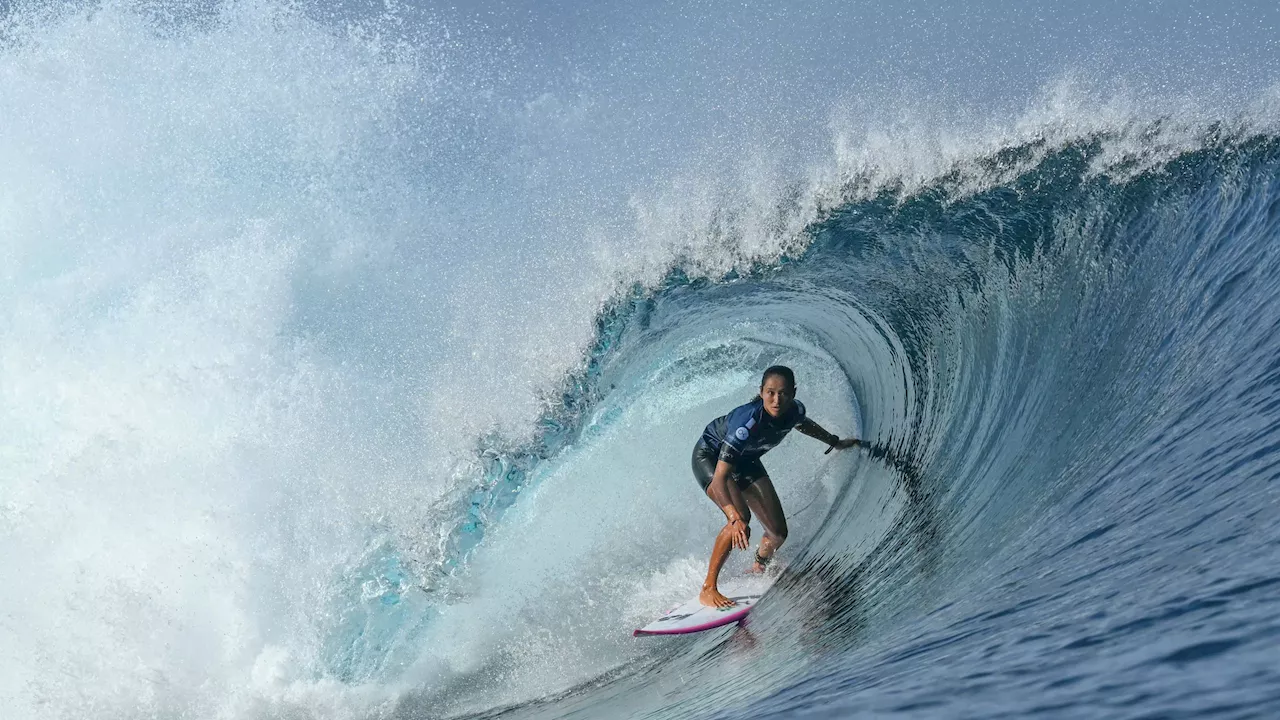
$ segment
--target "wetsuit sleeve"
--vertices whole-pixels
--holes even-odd
[[[806,407],[798,400],[794,400],[794,410],[795,414],[793,426],[798,424],[807,420]]]
[[[728,417],[725,429],[725,436],[721,446],[718,460],[734,465],[745,448],[746,448],[752,433],[756,426],[756,422],[750,404],[734,410]]]

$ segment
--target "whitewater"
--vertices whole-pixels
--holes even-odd
[[[0,705],[6,718],[252,718],[1267,717],[1280,705],[1280,124],[1280,9],[1270,5],[1161,2],[1121,11],[1106,3],[785,5],[308,3],[301,1],[0,3]],[[868,447],[836,453],[795,434],[765,457],[791,527],[773,586],[745,628],[635,640],[630,631],[697,590],[721,516],[693,481],[688,455],[704,424],[752,397],[764,366],[791,365],[810,417]],[[735,552],[724,572],[743,572],[749,555]]]

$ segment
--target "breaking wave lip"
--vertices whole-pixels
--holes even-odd
[[[532,468],[569,443],[602,393],[600,374],[631,321],[647,312],[648,299],[688,284],[734,282],[765,276],[802,257],[815,237],[834,216],[856,216],[863,205],[904,205],[922,197],[938,196],[949,205],[997,188],[1012,186],[1053,159],[1078,154],[1088,160],[1079,170],[1082,180],[1100,178],[1122,185],[1153,173],[1194,152],[1244,148],[1273,138],[1274,120],[1257,109],[1269,107],[1265,102],[1229,121],[1164,117],[1138,121],[1132,100],[1091,107],[1074,84],[1066,82],[1046,93],[1038,106],[1048,107],[1020,118],[1010,127],[978,136],[942,138],[922,128],[906,133],[837,134],[835,161],[813,172],[809,186],[791,185],[767,214],[771,221],[759,222],[760,207],[745,208],[728,193],[717,196],[710,218],[668,209],[680,203],[665,195],[659,203],[682,219],[676,224],[663,217],[663,224],[678,226],[682,242],[703,244],[699,253],[679,254],[658,273],[645,272],[618,291],[597,314],[593,343],[580,363],[544,400],[548,410],[538,417],[533,440],[515,447],[500,434],[481,439],[475,452],[480,461],[479,482],[469,481],[455,493],[455,522],[436,523],[450,528],[438,546],[437,570],[451,571],[483,537],[483,524],[496,521],[528,481]],[[743,255],[733,248],[754,244],[768,252]],[[635,200],[641,228],[645,228],[645,203]],[[637,231],[643,237],[662,237],[664,230]],[[722,246],[726,253],[707,252],[706,245]],[[769,236],[767,243],[752,235],[763,230]],[[688,189],[678,180],[674,185],[678,195]],[[928,150],[900,152],[910,146]]]
[[[481,528],[486,512],[504,510],[526,481],[531,465],[555,453],[579,425],[583,414],[599,397],[598,374],[636,310],[646,298],[695,281],[731,282],[768,272],[803,256],[817,230],[834,215],[855,213],[859,205],[890,200],[899,206],[920,196],[939,195],[954,203],[1014,183],[1054,157],[1078,152],[1088,158],[1082,179],[1101,178],[1122,184],[1156,172],[1193,152],[1243,146],[1275,136],[1276,122],[1268,95],[1230,121],[1191,111],[1152,118],[1138,113],[1139,100],[1113,99],[1105,105],[1092,102],[1074,82],[1063,81],[1040,96],[1029,112],[1008,127],[942,137],[932,128],[895,129],[900,132],[840,131],[833,140],[833,160],[809,170],[809,181],[772,189],[766,205],[743,205],[762,196],[677,179],[669,192],[631,203],[637,214],[637,236],[669,247],[659,264],[619,275],[620,287],[596,315],[594,339],[579,365],[543,400],[549,409],[539,416],[533,441],[520,448],[497,436],[481,439],[477,453],[481,460],[479,495],[475,486],[466,487],[465,529],[454,523],[438,563],[456,567],[461,545],[475,547],[457,537]],[[691,196],[697,206],[676,199]]]

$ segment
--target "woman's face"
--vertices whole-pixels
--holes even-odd
[[[780,375],[770,375],[765,381],[760,390],[760,396],[763,401],[765,411],[772,417],[778,417],[785,413],[790,407],[795,394],[795,388],[791,385]]]

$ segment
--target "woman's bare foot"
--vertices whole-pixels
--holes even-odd
[[[752,566],[745,572],[748,574],[763,574],[766,570],[765,566],[757,562],[753,562]]]
[[[735,602],[719,592],[717,588],[703,588],[698,598],[702,604],[707,606],[723,608],[730,607],[736,604]]]

